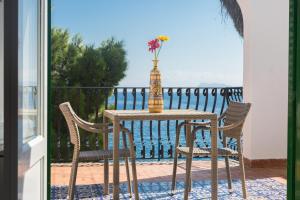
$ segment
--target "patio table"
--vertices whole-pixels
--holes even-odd
[[[199,111],[195,110],[187,109],[188,110],[182,109],[178,110],[165,110],[161,113],[150,113],[146,110],[105,110],[103,117],[103,122],[106,123],[111,120],[113,124],[113,199],[117,200],[119,197],[119,152],[120,126],[120,121],[147,120],[182,120],[186,121],[199,120],[210,120],[211,124],[211,146],[212,150],[211,155],[211,163],[212,179],[211,184],[212,192],[211,190],[213,200],[217,200],[218,180],[218,175],[217,168],[218,170],[217,153],[217,135],[218,131],[217,120],[217,116],[215,113]],[[187,125],[186,132],[187,141],[189,141],[191,127]],[[108,138],[104,138],[104,148],[108,149]],[[104,177],[105,182],[108,183],[108,172],[105,172]],[[104,165],[108,166],[108,160],[104,161]],[[134,193],[138,189],[134,187]]]

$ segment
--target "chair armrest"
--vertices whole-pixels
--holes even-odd
[[[91,123],[84,120],[80,118],[76,115],[74,117],[75,121],[76,119],[76,124],[82,129],[88,132],[95,133],[101,133],[99,132],[103,131],[103,133],[107,133],[112,132],[112,131],[113,130],[108,128],[109,124],[107,123]],[[107,129],[106,131],[104,130]]]
[[[126,128],[121,124],[120,123],[120,128],[121,132],[125,133],[129,138],[130,145],[134,145],[133,142],[133,136],[130,130]]]
[[[186,126],[189,125],[197,126],[206,127],[210,125],[210,122],[190,122],[188,123],[183,124]]]
[[[219,131],[225,131],[230,130],[236,128],[241,125],[242,125],[244,121],[243,120],[232,124],[231,124],[220,127],[218,127]]]
[[[135,152],[134,144],[133,135],[131,131],[123,126],[121,123],[120,126],[122,128],[120,128],[123,134],[123,144],[125,148],[127,148],[126,139],[126,135],[128,136],[130,145],[130,155],[133,160],[136,157]]]
[[[218,117],[218,121],[222,120],[222,119],[226,118],[226,111],[224,112]]]
[[[177,126],[176,132],[175,147],[179,146],[180,131],[183,126],[192,126],[190,125],[198,126],[194,128],[191,134],[191,137],[194,137],[194,133],[195,134],[197,130],[201,129],[205,129],[209,126],[210,122],[187,122],[185,121],[181,123]]]

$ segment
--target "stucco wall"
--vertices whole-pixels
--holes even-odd
[[[239,0],[244,19],[244,101],[252,103],[252,107],[244,128],[244,153],[246,158],[251,159],[278,159],[287,158],[287,120],[288,98],[288,47],[289,25],[289,1],[277,0]]]

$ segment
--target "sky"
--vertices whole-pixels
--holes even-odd
[[[162,85],[171,87],[180,86],[184,87],[214,85],[242,86],[243,77],[243,40],[236,31],[230,18],[225,19],[221,13],[221,9],[219,0],[190,0],[186,1],[178,0],[84,0],[52,0],[52,27],[67,28],[72,35],[79,33],[86,44],[100,45],[103,40],[114,37],[118,40],[123,40],[127,53],[128,69],[126,73],[126,77],[120,82],[119,86],[149,86],[149,74],[152,67],[153,54],[148,51],[147,42],[159,35],[167,35],[171,38],[162,48],[159,59],[159,68],[162,74]]]

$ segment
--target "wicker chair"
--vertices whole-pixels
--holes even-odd
[[[102,133],[103,135],[107,134],[105,138],[108,138],[108,134],[113,130],[108,128],[108,124],[100,124],[90,123],[85,121],[78,117],[72,108],[69,102],[66,102],[59,105],[60,109],[64,116],[67,123],[70,135],[70,139],[72,144],[74,145],[74,149],[72,163],[72,167],[70,177],[68,193],[68,199],[73,200],[74,198],[74,191],[76,180],[78,164],[79,161],[98,161],[103,160],[112,159],[113,155],[113,151],[105,148],[104,150],[80,151],[80,137],[78,127],[88,132],[98,134]],[[137,183],[137,179],[135,159],[135,154],[133,142],[133,138],[131,132],[127,129],[121,126],[121,130],[123,134],[123,144],[124,148],[119,150],[119,156],[125,158],[126,172],[127,176],[128,188],[128,192],[132,195],[130,176],[128,157],[131,157],[132,166],[133,180],[135,192],[135,199],[138,199]],[[104,193],[108,195],[108,164],[104,164],[104,173],[106,173],[104,179]],[[127,148],[126,136],[128,136],[130,144],[130,149]]]
[[[225,124],[217,129],[223,132],[223,148],[218,148],[218,155],[225,157],[226,170],[228,183],[228,187],[230,192],[232,191],[232,187],[231,176],[229,165],[229,156],[237,156],[239,159],[239,164],[241,172],[241,177],[243,194],[243,198],[247,198],[247,194],[245,182],[245,174],[241,140],[243,124],[252,104],[248,103],[230,102],[228,108],[218,119],[221,125],[221,119]],[[199,130],[210,130],[210,124],[205,122],[183,122],[177,127],[176,136],[176,150],[174,158],[173,170],[172,183],[172,194],[175,190],[176,182],[176,178],[177,164],[178,154],[182,154],[187,157],[186,166],[186,179],[184,199],[188,200],[188,194],[191,190],[191,174],[192,156],[211,156],[211,148],[194,148],[194,140],[196,137],[196,132]],[[188,147],[183,147],[179,146],[180,131],[183,126],[194,126],[190,137],[191,141],[187,141]],[[228,148],[227,138],[233,138],[237,140],[237,151]]]

